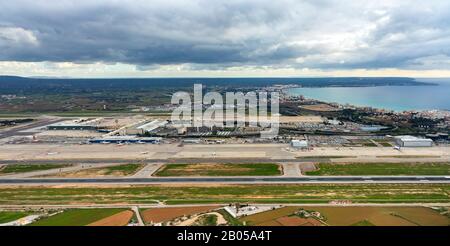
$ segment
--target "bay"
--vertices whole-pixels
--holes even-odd
[[[423,86],[387,86],[365,87],[331,87],[309,88],[291,88],[287,90],[287,93],[295,96],[302,95],[307,98],[314,99],[326,102],[334,102],[342,104],[349,104],[357,106],[367,106],[377,108],[397,111],[414,110],[450,110],[450,79],[416,79],[416,81],[437,83],[439,85]]]

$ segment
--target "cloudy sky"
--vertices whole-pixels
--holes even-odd
[[[36,76],[106,77],[251,76],[399,76],[424,77],[450,77],[450,1],[446,0],[377,0],[248,0],[244,1],[228,0],[152,0],[108,0],[54,0],[0,0],[0,74]]]

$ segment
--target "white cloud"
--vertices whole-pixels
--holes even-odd
[[[39,43],[36,37],[33,33],[32,31],[23,29],[24,28],[16,27],[4,27],[0,26],[0,46],[15,46],[30,45],[37,46]]]
[[[110,72],[111,67],[131,73],[147,73],[155,68],[173,67],[175,71],[228,70],[232,68],[249,69],[258,67],[268,70],[307,71],[383,70],[396,71],[445,69],[450,57],[450,0],[423,1],[415,0],[392,1],[352,0],[250,0],[244,1],[234,0],[150,1],[136,0],[110,1],[66,0],[54,2],[24,0],[0,1],[0,47],[8,47],[0,53],[0,61],[11,62],[48,62],[55,65],[47,69],[63,70],[70,64],[82,63],[88,71],[97,71],[103,69]],[[119,66],[102,64],[124,64]]]

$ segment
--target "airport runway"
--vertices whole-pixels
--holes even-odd
[[[39,184],[123,184],[171,184],[181,183],[185,184],[200,183],[219,183],[242,184],[259,184],[266,183],[270,184],[283,183],[297,184],[310,183],[391,183],[450,183],[450,176],[324,176],[318,177],[304,176],[302,177],[167,177],[161,178],[157,177],[151,178],[31,178],[19,179],[13,178],[9,179],[5,178],[0,179],[0,185],[23,185],[30,184],[34,185]]]
[[[0,164],[63,164],[86,163],[92,164],[115,163],[121,163],[125,164],[130,163],[147,163],[149,164],[154,163],[177,164],[184,163],[188,164],[205,163],[215,163],[219,164],[228,163],[280,163],[287,162],[291,163],[293,162],[300,163],[307,162],[305,163],[318,162],[330,162],[330,158],[311,158],[307,158],[289,159],[276,159],[276,160],[269,158],[248,158],[244,159],[228,158],[216,158],[212,159],[208,158],[184,158],[152,159],[144,159],[146,158],[138,159],[125,158],[119,159],[115,158],[95,159],[88,159],[84,158],[80,159],[60,159],[38,160],[0,160]]]
[[[15,136],[27,136],[32,135],[37,132],[23,132],[34,128],[36,128],[41,127],[63,121],[65,119],[40,119],[35,122],[25,125],[11,128],[0,132],[0,139]]]

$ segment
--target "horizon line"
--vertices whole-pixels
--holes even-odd
[[[356,78],[399,78],[422,79],[450,79],[450,77],[419,77],[397,76],[169,76],[147,77],[142,77],[138,76],[134,77],[133,76],[129,77],[87,77],[57,76],[34,76],[12,75],[4,74],[0,76],[1,77],[15,77],[33,79],[184,79],[231,79],[238,78],[259,79],[269,78],[280,79],[286,79],[293,78],[291,79],[302,78]]]

